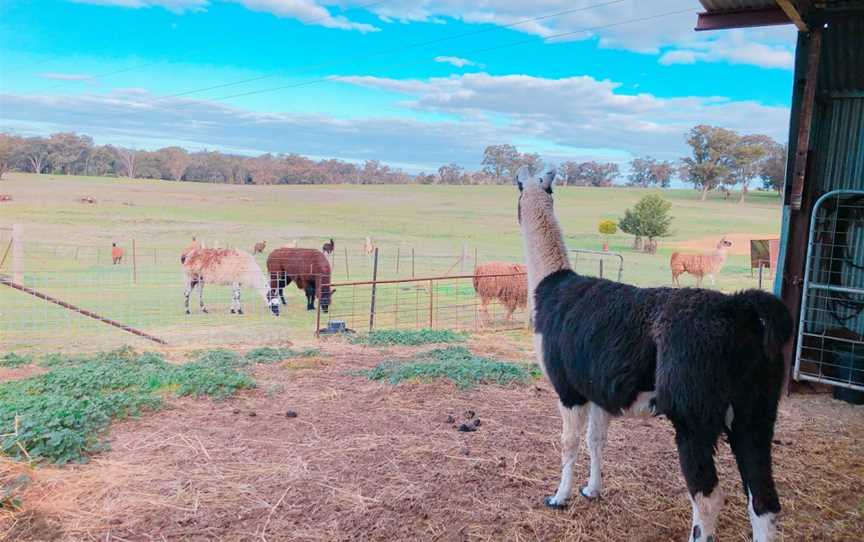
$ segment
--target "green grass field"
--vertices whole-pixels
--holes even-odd
[[[297,239],[302,246],[319,248],[329,237],[335,238],[334,281],[370,279],[372,260],[361,252],[366,235],[380,248],[379,278],[411,278],[437,275],[471,273],[475,259],[522,261],[521,241],[515,215],[517,192],[512,186],[242,186],[10,173],[0,184],[0,192],[12,195],[14,201],[0,204],[0,258],[8,243],[9,232],[3,229],[20,222],[25,230],[24,283],[169,340],[173,344],[269,344],[309,337],[314,329],[314,315],[303,310],[303,295],[290,286],[288,312],[278,319],[270,317],[252,290],[243,292],[248,314],[238,318],[226,314],[230,296],[227,288],[208,287],[204,296],[212,314],[185,316],[182,311],[182,284],[179,254],[194,235],[208,246],[230,246],[250,250],[256,241],[267,240],[268,250]],[[631,237],[620,233],[610,238],[610,250],[624,254],[624,281],[645,286],[670,284],[668,258],[675,249],[708,247],[722,235],[732,235],[737,242],[716,287],[731,290],[757,285],[750,275],[747,239],[779,236],[780,201],[775,194],[753,193],[743,205],[717,198],[702,203],[694,190],[666,190],[661,193],[673,203],[673,235],[661,241],[656,256],[631,251]],[[102,349],[140,340],[4,287],[0,292],[0,351],[69,349],[80,350]],[[601,249],[602,239],[596,231],[600,219],[616,219],[650,190],[641,189],[560,187],[556,192],[556,209],[570,248]],[[417,314],[428,306],[428,293],[413,286],[380,288],[377,306],[384,313],[392,312],[398,294],[402,323],[417,321],[418,328],[429,322]],[[369,288],[337,287],[332,314],[342,317],[365,310]],[[471,281],[436,284],[433,305],[457,299],[468,307],[460,318],[471,318]],[[123,265],[110,265],[110,246],[115,241],[127,251]],[[576,270],[597,274],[597,259],[580,255]],[[137,272],[134,282],[131,258],[134,238]],[[97,204],[79,204],[81,196],[94,196]],[[0,272],[11,274],[9,257]],[[685,275],[683,282],[693,284],[693,278]],[[263,269],[265,256],[258,256]]]

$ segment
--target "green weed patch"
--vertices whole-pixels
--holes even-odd
[[[517,382],[525,383],[540,376],[540,371],[535,365],[500,361],[490,358],[475,356],[467,348],[460,346],[452,346],[422,353],[407,361],[392,360],[383,362],[373,368],[355,373],[371,380],[384,381],[394,385],[406,381],[429,381],[437,379],[448,379],[462,389],[467,389],[480,384],[496,384],[505,385]]]
[[[248,375],[237,370],[243,359],[226,351],[207,351],[193,361],[182,365],[169,365],[161,355],[153,353],[138,354],[129,348],[87,357],[72,357],[52,356],[46,365],[53,367],[49,372],[32,378],[0,384],[0,451],[14,458],[57,463],[86,462],[86,454],[104,449],[106,445],[102,437],[111,420],[136,415],[145,410],[161,408],[164,395],[226,397],[239,389],[250,388],[255,384]]]
[[[467,338],[467,334],[448,330],[426,329],[418,330],[376,330],[366,334],[348,336],[348,341],[353,344],[361,344],[371,346],[390,346],[394,345],[413,346],[427,344],[464,342]]]
[[[0,367],[5,367],[12,368],[30,364],[32,361],[32,356],[26,355],[19,355],[12,352],[0,356]]]

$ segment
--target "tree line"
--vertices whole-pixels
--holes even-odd
[[[511,144],[489,145],[484,151],[480,169],[472,172],[455,163],[443,165],[437,171],[413,175],[375,160],[367,160],[361,164],[334,159],[314,160],[298,154],[267,154],[248,156],[205,150],[194,152],[175,146],[149,151],[110,145],[96,145],[89,136],[72,133],[58,133],[45,137],[24,137],[0,132],[0,179],[6,171],[14,170],[41,173],[149,178],[177,181],[241,184],[425,184],[478,185],[510,183],[517,170],[526,165],[533,174],[544,170],[544,163],[538,153],[523,153]],[[703,200],[711,190],[728,191],[740,186],[742,200],[754,179],[761,179],[765,188],[782,189],[786,148],[765,135],[741,135],[723,128],[701,125],[693,128],[685,135],[693,154],[676,162],[658,160],[649,156],[634,158],[630,163],[624,185],[668,188],[674,175],[701,190]],[[557,166],[558,183],[563,185],[604,187],[620,184],[622,175],[618,163],[591,161],[566,161]]]

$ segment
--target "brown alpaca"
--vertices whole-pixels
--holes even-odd
[[[474,273],[473,286],[480,298],[482,318],[484,325],[489,319],[488,304],[496,300],[507,309],[506,320],[511,322],[514,311],[518,308],[525,308],[527,304],[527,269],[526,265],[504,262],[487,262],[476,267]]]
[[[116,245],[116,243],[112,243],[112,248],[111,252],[112,260],[112,264],[115,265],[120,264],[124,255],[124,249]]]
[[[253,254],[257,254],[262,253],[266,247],[266,241],[262,241],[254,244],[253,250]]]
[[[670,261],[670,266],[672,273],[672,277],[674,285],[681,286],[678,277],[683,273],[687,272],[696,277],[697,281],[697,287],[701,287],[701,283],[704,276],[708,276],[713,287],[715,284],[715,274],[719,273],[727,259],[728,253],[728,249],[733,244],[724,237],[717,244],[716,249],[713,253],[705,254],[689,254],[676,252],[672,254]]]
[[[305,292],[307,299],[307,310],[314,310],[314,298],[318,295],[321,310],[327,313],[335,290],[330,290],[331,276],[331,268],[326,256],[321,251],[307,248],[286,248],[282,247],[271,252],[267,260],[267,269],[270,276],[270,284],[271,296],[273,300],[280,299],[283,305],[287,304],[282,290],[292,282],[296,284],[297,288]]]

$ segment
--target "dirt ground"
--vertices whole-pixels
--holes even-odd
[[[773,238],[772,236],[758,233],[728,233],[726,234],[700,238],[686,241],[675,244],[675,248],[682,251],[701,252],[710,252],[715,249],[720,238],[723,237],[732,242],[732,246],[729,248],[728,253],[734,255],[750,255],[750,241],[753,240]]]
[[[407,349],[375,349],[334,344],[324,346],[325,357],[254,368],[259,387],[222,402],[197,399],[172,400],[169,409],[115,424],[110,431],[111,450],[95,457],[88,465],[30,470],[33,481],[21,495],[24,508],[0,526],[8,541],[207,540],[501,540],[652,541],[687,540],[690,524],[690,507],[678,468],[671,428],[666,420],[618,420],[611,425],[605,467],[604,498],[591,503],[576,496],[566,511],[544,509],[542,498],[555,490],[559,472],[559,421],[554,393],[544,381],[508,387],[482,386],[464,392],[445,382],[390,385],[351,375],[352,370],[372,366],[384,357],[409,353]],[[775,443],[775,472],[784,508],[782,519],[784,541],[859,541],[864,530],[864,407],[853,407],[821,395],[799,395],[783,402]],[[728,446],[721,443],[718,455],[727,504],[719,526],[723,542],[750,540],[746,506]],[[523,347],[482,339],[471,348],[513,360],[527,360]],[[458,432],[446,418],[462,418],[470,409],[482,422],[475,432]],[[587,478],[587,454],[578,464],[577,477]]]

